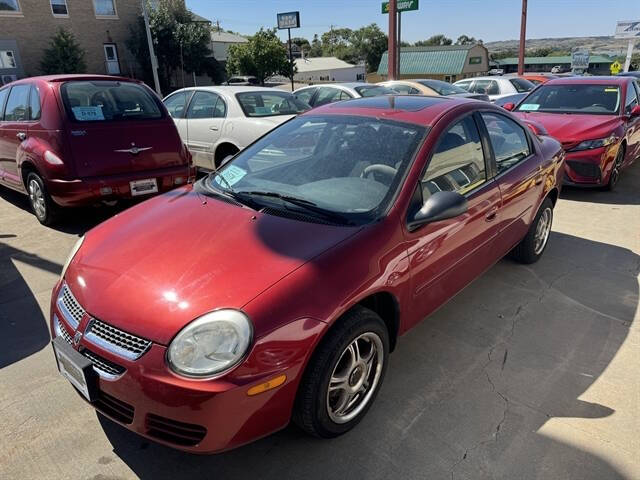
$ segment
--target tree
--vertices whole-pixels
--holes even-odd
[[[199,22],[195,22],[192,13],[187,9],[183,0],[160,0],[156,8],[150,9],[149,21],[159,65],[159,75],[161,84],[164,89],[170,86],[170,81],[175,71],[184,67],[184,71],[199,73],[209,70],[215,65],[210,58],[211,52],[209,48],[210,40],[210,25]],[[151,78],[151,65],[143,17],[140,15],[136,24],[130,27],[130,36],[126,43],[127,47],[137,59],[146,74],[145,80],[150,83]]]
[[[414,46],[443,46],[452,45],[453,41],[442,34],[438,34],[433,36],[426,40],[416,42]]]
[[[51,46],[45,50],[43,57],[40,64],[40,68],[43,74],[70,73],[84,73],[86,70],[85,53],[75,38],[72,32],[60,28],[57,32],[51,39]]]
[[[549,56],[552,52],[552,49],[547,47],[542,47],[540,48],[527,50],[526,53],[527,56],[536,57],[545,57]]]
[[[311,47],[309,51],[309,57],[321,57],[323,54],[323,50],[322,43],[319,38],[317,34],[314,34],[314,37],[311,43]]]
[[[252,75],[258,78],[262,84],[268,78],[276,74],[289,77],[295,73],[295,65],[291,64],[288,58],[287,50],[276,34],[276,29],[266,29],[262,28],[254,36],[250,37],[248,43],[230,46],[227,61],[227,69],[230,74]]]
[[[377,24],[373,23],[352,32],[350,39],[350,45],[353,50],[353,57],[359,62],[365,62],[367,72],[373,72],[377,70],[381,57],[388,47],[388,38],[386,34],[380,30]]]
[[[470,37],[466,35],[462,35],[460,36],[459,36],[455,43],[455,45],[469,45],[473,44],[482,43],[482,41],[481,40],[477,41],[474,37]]]
[[[300,37],[295,37],[291,39],[291,42],[299,47],[302,52],[303,50],[306,54],[307,53],[309,52],[311,48],[311,44],[310,43],[307,39]]]

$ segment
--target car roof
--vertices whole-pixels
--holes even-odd
[[[617,85],[621,86],[632,80],[632,77],[614,76],[592,76],[582,77],[575,76],[571,77],[561,77],[550,80],[544,84],[547,85],[563,85],[584,84],[599,85],[604,84]]]
[[[292,93],[285,90],[274,89],[269,87],[253,86],[241,86],[221,85],[219,86],[204,86],[188,87],[177,90],[171,93],[170,95],[183,91],[193,91],[197,90],[202,91],[210,91],[215,93],[222,91],[231,94],[245,92],[273,92],[289,94]]]
[[[454,83],[456,83],[464,81],[487,80],[508,80],[508,76],[480,76],[476,77],[473,77],[462,79]]]
[[[22,83],[31,81],[58,82],[70,81],[95,80],[122,81],[138,83],[143,83],[140,81],[132,78],[117,76],[93,74],[58,74],[56,75],[47,75],[24,78],[16,81],[15,83]]]
[[[450,110],[459,106],[471,104],[478,105],[479,102],[462,98],[439,96],[401,95],[386,95],[371,97],[359,98],[337,102],[321,106],[306,112],[301,116],[326,115],[351,115],[380,118],[425,126],[433,125],[437,119]],[[499,108],[486,104],[484,108]]]

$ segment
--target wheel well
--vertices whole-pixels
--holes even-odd
[[[398,303],[394,296],[388,292],[378,292],[360,300],[357,304],[373,311],[380,316],[386,325],[389,333],[390,345],[390,351],[394,350],[396,345],[399,328],[399,312]]]
[[[555,207],[556,204],[558,199],[559,194],[557,188],[554,188],[548,193],[547,198],[549,198],[552,202],[553,206]]]
[[[36,167],[30,162],[26,161],[22,163],[20,167],[22,180],[25,187],[26,189],[27,183],[27,178],[29,173],[33,172],[39,175],[39,173]]]
[[[216,168],[220,166],[220,162],[222,162],[226,156],[235,154],[239,151],[238,147],[230,143],[222,143],[216,147],[214,159],[215,166]]]

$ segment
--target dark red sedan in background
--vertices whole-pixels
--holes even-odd
[[[640,86],[633,77],[575,77],[554,79],[540,86],[520,102],[516,108],[514,104],[504,105],[509,110],[514,110],[525,121],[530,120],[541,123],[550,134],[561,142],[567,153],[565,184],[576,186],[602,186],[611,190],[617,184],[621,171],[635,161],[640,155]]]
[[[58,75],[23,79],[0,88],[0,184],[28,194],[33,211],[42,224],[52,224],[59,207],[77,206],[147,195],[169,190],[188,181],[191,156],[181,141],[174,123],[162,103],[144,83],[126,78],[95,75]]]
[[[59,370],[98,411],[141,435],[170,446],[194,452],[217,452],[247,443],[286,426],[292,418],[303,430],[321,437],[334,437],[351,429],[365,416],[382,384],[389,355],[401,336],[508,253],[521,262],[534,263],[545,251],[564,169],[562,145],[550,137],[535,134],[507,111],[488,103],[439,97],[387,96],[345,101],[318,108],[277,127],[206,178],[138,205],[92,229],[77,243],[52,294],[50,323]]]

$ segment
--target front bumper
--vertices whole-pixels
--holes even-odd
[[[128,359],[90,340],[90,335],[84,334],[75,348],[91,360],[98,375],[98,399],[91,405],[104,415],[142,436],[174,448],[195,453],[216,453],[248,443],[282,428],[288,424],[300,377],[309,355],[325,324],[311,319],[301,319],[286,325],[256,340],[246,360],[224,377],[211,380],[194,380],[181,377],[169,370],[165,362],[166,347],[152,342],[138,359]],[[56,302],[61,286],[61,281],[53,291],[51,306],[51,337],[61,336],[72,345],[76,332],[88,332],[87,324],[93,319],[87,312],[83,313],[76,328],[68,319],[68,312],[60,308]],[[285,383],[275,389],[253,396],[247,394],[248,389],[283,374],[287,376]]]
[[[582,187],[595,187],[607,184],[611,170],[617,154],[619,145],[612,145],[612,146],[594,149],[575,152],[566,151],[565,168],[564,185]]]
[[[195,179],[196,173],[195,167],[180,166],[169,168],[136,172],[100,177],[85,178],[70,180],[51,179],[46,181],[49,194],[58,205],[68,207],[88,205],[104,201],[109,201],[121,199],[145,199],[151,195],[132,196],[130,186],[131,181],[155,178],[158,186],[158,193],[162,193],[187,183],[188,178]]]

